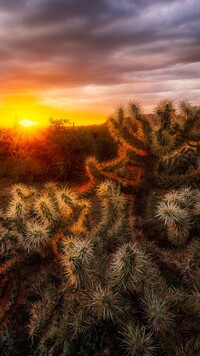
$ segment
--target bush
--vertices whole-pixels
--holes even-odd
[[[82,181],[86,180],[85,167],[84,161],[88,155],[96,155],[101,161],[105,153],[105,159],[109,159],[116,154],[116,146],[110,136],[106,127],[102,125],[99,127],[84,127],[74,128],[62,126],[62,128],[55,126],[35,131],[37,135],[21,133],[20,129],[16,130],[6,130],[6,134],[2,134],[0,158],[1,163],[0,178],[8,177],[14,183],[21,182],[30,184],[34,182],[44,182],[49,180],[62,181]]]

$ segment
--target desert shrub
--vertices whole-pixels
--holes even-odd
[[[10,156],[15,153],[15,144],[13,136],[10,135],[9,129],[0,128],[0,157],[6,158]]]
[[[81,129],[69,129],[67,130],[63,130],[55,135],[50,135],[48,138],[49,143],[51,143],[51,148],[50,150],[52,158],[52,163],[55,168],[55,171],[57,175],[57,179],[65,180],[80,179],[80,175],[84,175],[84,161],[88,154],[94,151],[94,146],[90,136]]]
[[[96,155],[101,161],[105,153],[105,159],[111,159],[116,153],[116,146],[108,133],[106,126],[102,127],[95,126],[95,133],[93,127],[78,127],[76,128],[51,126],[45,129],[38,129],[35,134],[31,133],[27,134],[19,130],[6,130],[6,135],[5,133],[0,136],[0,161],[1,165],[0,170],[0,178],[6,177],[15,183],[20,182],[24,183],[43,182],[50,180],[61,181],[82,181],[86,178],[84,161],[88,155]]]

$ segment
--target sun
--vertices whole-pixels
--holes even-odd
[[[22,119],[19,123],[21,126],[26,127],[32,127],[39,124],[38,123],[38,122],[33,121],[28,119]]]

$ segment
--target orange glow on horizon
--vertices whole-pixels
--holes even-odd
[[[25,125],[19,123],[25,119],[38,123],[37,127],[44,127],[49,125],[49,118],[60,119],[68,119],[72,126],[73,122],[76,126],[83,125],[87,125],[100,124],[104,123],[107,119],[107,115],[104,113],[99,111],[99,107],[93,107],[91,108],[89,104],[88,107],[84,108],[80,107],[77,103],[76,109],[69,106],[71,105],[66,105],[66,107],[57,107],[49,102],[49,104],[43,103],[38,98],[24,95],[11,95],[4,98],[0,104],[0,126],[9,127],[14,127],[17,123],[21,126],[27,127],[31,127],[31,125]],[[33,127],[37,125],[32,125]]]

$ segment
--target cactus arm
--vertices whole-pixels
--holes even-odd
[[[171,188],[179,188],[182,186],[188,186],[188,185],[195,188],[195,187],[199,187],[200,181],[200,174],[199,170],[193,170],[193,171],[183,175],[173,175],[159,174],[152,177],[151,178],[151,184],[156,188],[168,189]]]
[[[146,145],[140,140],[135,137],[130,131],[128,127],[124,125],[120,125],[118,121],[113,118],[111,118],[110,121],[113,130],[116,134],[116,135],[122,143],[126,143],[135,148],[142,151],[144,150],[145,152],[146,148]]]

